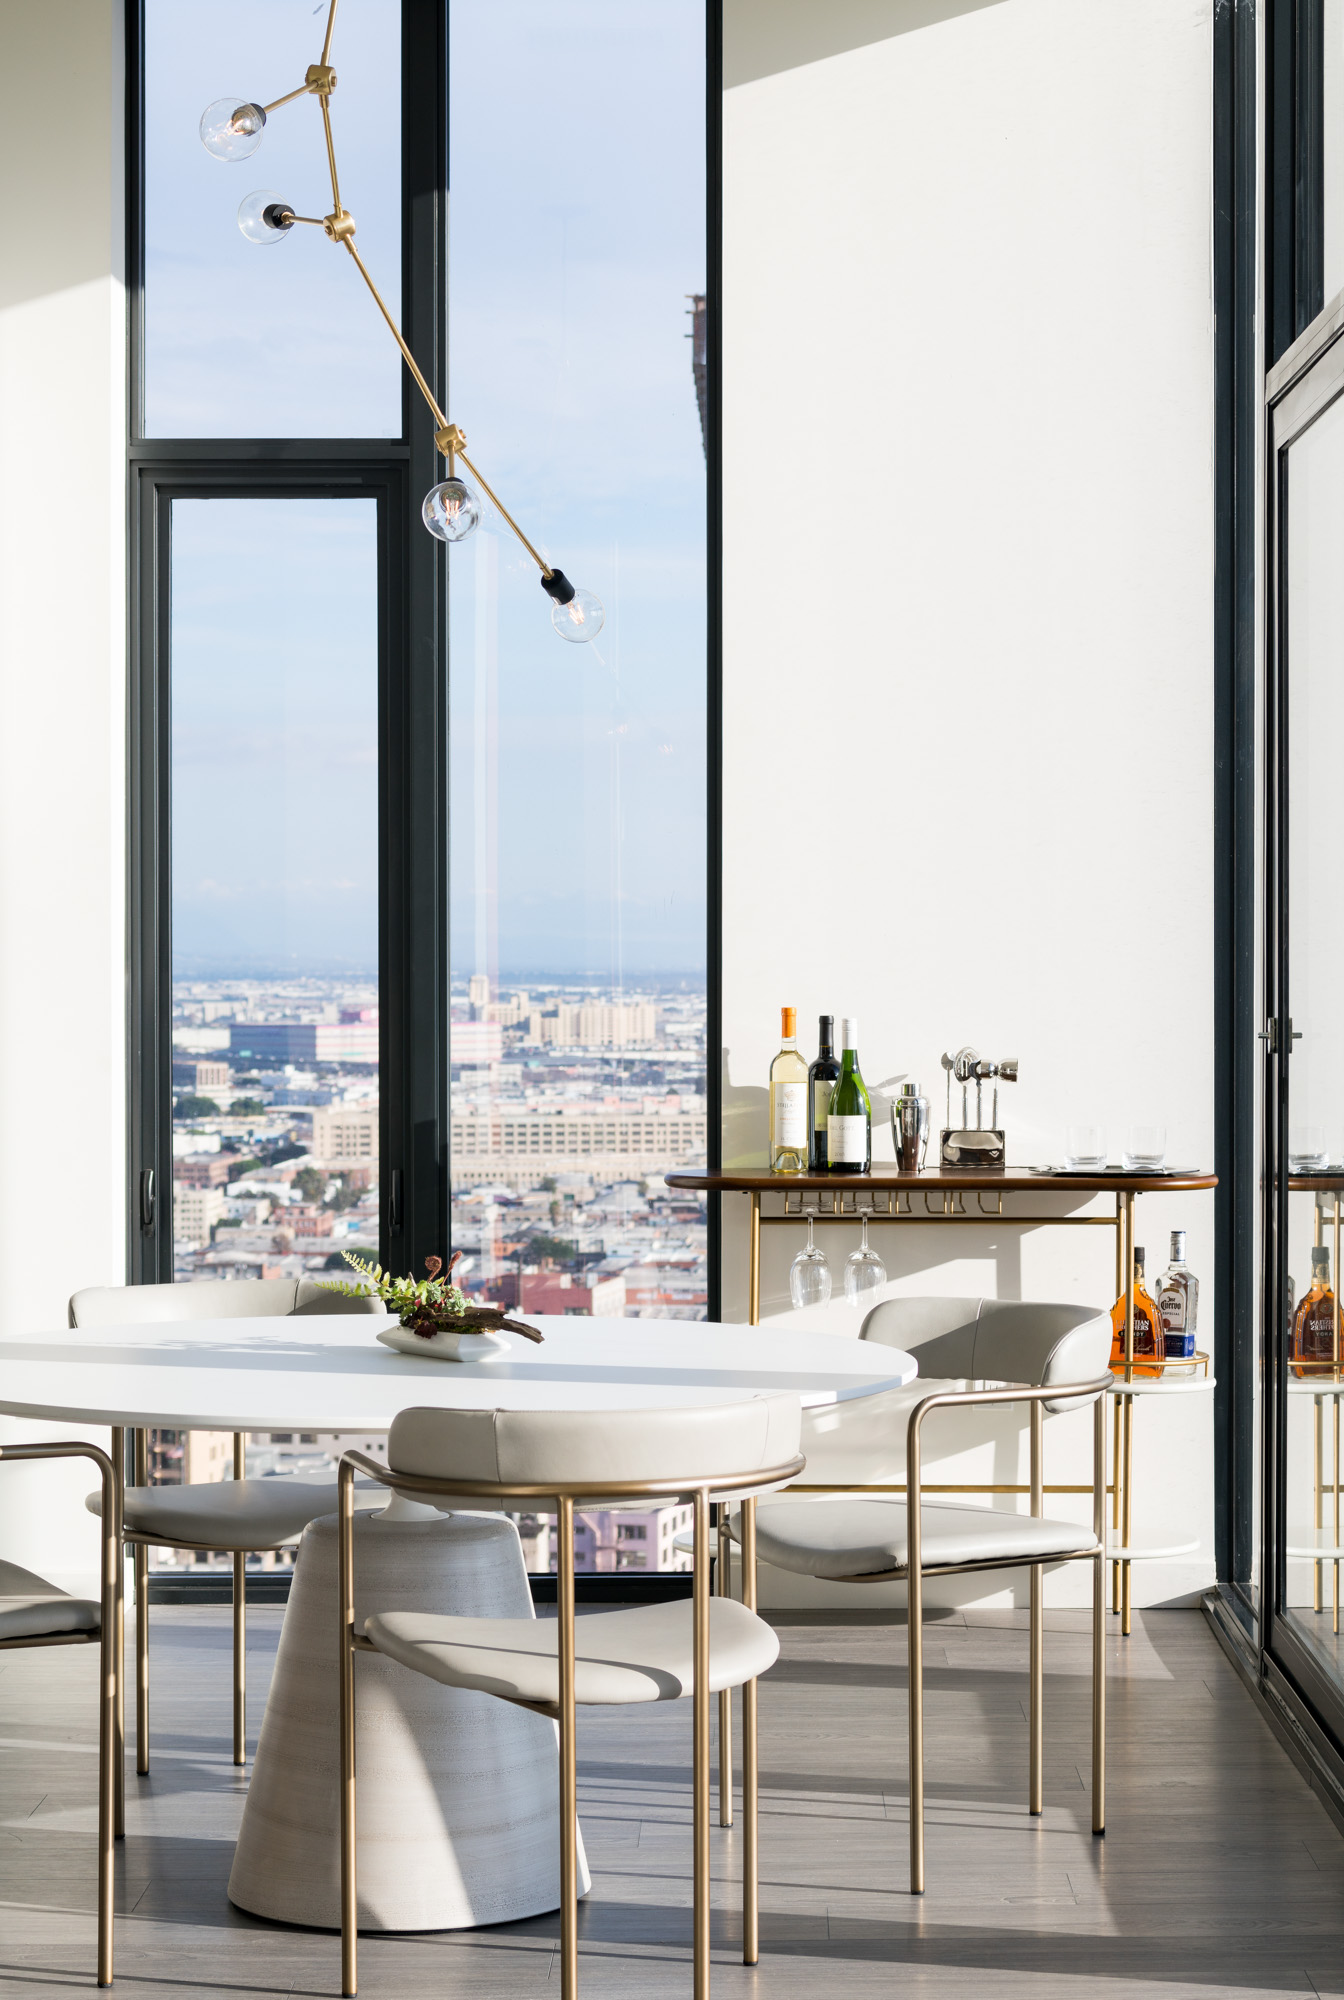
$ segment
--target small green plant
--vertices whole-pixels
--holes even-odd
[[[449,1280],[461,1253],[455,1252],[445,1273],[441,1257],[426,1257],[427,1278],[419,1280],[409,1276],[397,1278],[351,1249],[342,1252],[345,1261],[360,1275],[361,1283],[338,1280],[322,1281],[323,1287],[348,1297],[378,1297],[402,1324],[428,1340],[442,1327],[461,1322],[467,1311],[467,1300],[461,1290]]]

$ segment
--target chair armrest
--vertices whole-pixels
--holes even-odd
[[[96,1446],[80,1440],[46,1444],[0,1445],[0,1461],[35,1461],[82,1457],[92,1460],[99,1470],[102,1489],[102,1582],[104,1619],[109,1617],[117,1584],[117,1569],[123,1529],[121,1485],[110,1456]]]

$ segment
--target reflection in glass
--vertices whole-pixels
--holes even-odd
[[[1344,1130],[1344,1047],[1339,1004],[1344,965],[1344,902],[1337,859],[1337,776],[1344,745],[1344,570],[1337,557],[1344,530],[1344,403],[1335,402],[1296,440],[1288,456],[1285,674],[1287,681],[1288,1000],[1296,1038],[1287,1065],[1290,1168],[1328,1179],[1327,1135]],[[1284,1326],[1286,1517],[1286,1615],[1295,1632],[1309,1643],[1327,1670],[1344,1684],[1344,1658],[1339,1651],[1339,1438],[1338,1195],[1328,1188],[1290,1190],[1287,1201],[1287,1262],[1294,1295]]]
[[[705,1163],[706,465],[694,362],[692,299],[705,293],[705,10],[700,0],[455,0],[448,13],[453,100],[449,169],[453,205],[448,324],[451,404],[490,479],[544,557],[582,585],[583,638],[604,605],[602,626],[585,644],[557,645],[536,568],[487,504],[475,533],[449,547],[452,684],[452,1244],[467,1256],[462,1281],[470,1293],[545,1313],[700,1319],[707,1313],[707,1217],[703,1198],[666,1187],[668,1170]],[[655,1522],[592,1520],[576,1546],[581,1568],[684,1566],[673,1509]]]

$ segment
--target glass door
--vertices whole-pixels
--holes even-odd
[[[1271,634],[1266,766],[1271,844],[1266,996],[1267,1083],[1264,1105],[1266,1232],[1265,1343],[1270,1369],[1267,1648],[1328,1726],[1344,1735],[1344,1641],[1340,1632],[1344,1493],[1341,1480],[1341,1330],[1338,1301],[1341,1203],[1344,1199],[1344,1022],[1336,1000],[1344,962],[1344,886],[1336,842],[1333,785],[1344,749],[1344,372],[1344,344],[1337,339],[1300,363],[1271,409]]]

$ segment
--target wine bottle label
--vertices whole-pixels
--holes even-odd
[[[868,1119],[863,1115],[846,1115],[828,1114],[827,1124],[829,1161],[831,1165],[865,1162],[868,1156]]]
[[[834,1080],[818,1080],[813,1087],[813,1128],[820,1134],[824,1134],[827,1127],[830,1098],[834,1089]]]
[[[808,1136],[807,1115],[808,1088],[805,1082],[771,1083],[771,1127],[772,1145],[806,1149]]]

